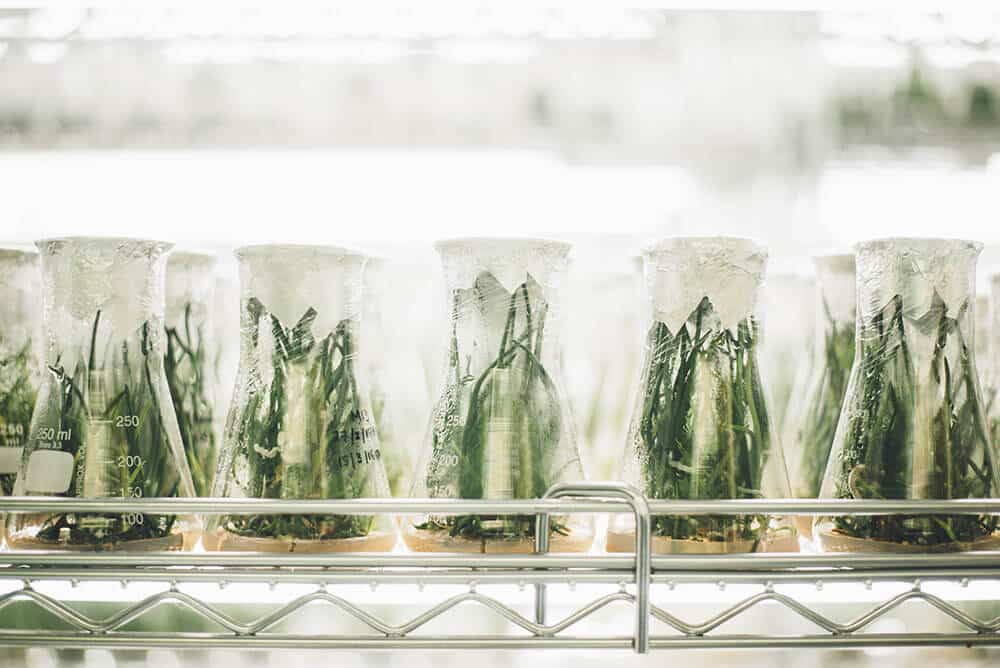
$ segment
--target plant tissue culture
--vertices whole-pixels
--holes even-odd
[[[450,314],[447,362],[444,383],[433,411],[425,450],[413,489],[414,497],[489,499],[528,499],[542,497],[555,482],[584,479],[562,377],[559,298],[570,246],[558,242],[524,239],[460,239],[437,244],[444,268]],[[411,549],[422,551],[494,552],[529,552],[534,549],[535,517],[464,515],[404,518],[404,538]],[[552,551],[582,551],[588,549],[594,536],[589,523],[575,519],[553,518],[550,539]]]
[[[241,363],[212,496],[291,500],[389,497],[389,487],[363,367],[359,362],[358,320],[361,309],[364,256],[349,250],[329,247],[261,245],[238,249],[242,290]],[[204,543],[209,549],[295,552],[386,551],[393,547],[397,533],[389,516],[260,514],[223,516],[213,523]]]
[[[935,500],[997,497],[997,457],[990,440],[974,355],[975,264],[981,245],[952,239],[879,239],[857,246],[858,309],[857,352],[820,494],[824,498],[853,499],[933,499]],[[827,551],[943,551],[996,549],[997,517],[988,515],[893,515],[820,517],[813,527],[818,546]]]
[[[648,330],[644,363],[626,451],[624,477],[652,499],[695,500],[749,499],[789,495],[785,463],[770,421],[757,363],[759,328],[754,311],[766,261],[766,251],[750,240],[724,237],[667,238],[645,252],[645,273],[653,320]],[[653,518],[653,551],[660,553],[703,553],[798,549],[794,529],[785,518],[749,514],[736,516],[658,516]],[[631,518],[614,517],[609,529],[608,550],[632,551],[636,542]]]
[[[92,498],[192,497],[194,493],[163,368],[165,254],[170,244],[132,239],[66,238],[38,242],[42,265],[43,317],[47,349],[43,376],[15,487],[18,494]],[[8,544],[13,548],[85,550],[123,549],[138,550],[175,550],[191,546],[200,533],[194,517],[131,513],[67,513],[18,515],[8,527]]]

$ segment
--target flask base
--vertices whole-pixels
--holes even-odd
[[[1000,549],[1000,535],[995,534],[971,541],[956,541],[931,545],[925,545],[868,538],[858,538],[833,529],[821,529],[815,532],[814,538],[817,549],[822,552],[841,553],[901,553],[905,554],[992,551]]]
[[[529,537],[505,539],[501,538],[467,538],[451,535],[446,531],[435,531],[410,527],[403,530],[403,541],[411,551],[433,553],[526,554],[535,553],[534,537]],[[580,553],[589,551],[594,541],[593,531],[574,529],[567,535],[553,533],[550,538],[549,553]]]
[[[163,537],[99,543],[71,543],[40,539],[33,535],[12,533],[7,536],[7,548],[12,551],[87,552],[101,552],[110,551],[135,552],[189,551],[196,544],[200,534],[199,530],[184,532],[175,532]]]
[[[676,539],[660,536],[651,536],[651,550],[653,554],[735,554],[748,553],[761,550],[757,541],[746,540],[734,541],[713,541]],[[618,553],[634,553],[636,537],[634,531],[618,531],[608,530],[606,551]]]
[[[385,531],[373,531],[364,536],[330,539],[299,539],[270,537],[262,538],[243,536],[219,528],[215,533],[206,532],[203,536],[203,547],[209,551],[255,552],[274,553],[338,553],[361,552],[389,552],[395,547],[397,540],[396,533]]]

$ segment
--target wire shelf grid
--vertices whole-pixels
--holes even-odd
[[[13,606],[30,606],[56,619],[55,628],[0,624],[0,645],[135,649],[168,648],[352,648],[356,649],[443,648],[526,648],[631,649],[640,653],[663,648],[853,647],[948,645],[1000,646],[1000,552],[933,554],[814,554],[652,555],[650,539],[651,517],[661,514],[717,515],[759,513],[797,515],[844,514],[1000,514],[1000,499],[931,501],[756,500],[689,502],[652,501],[622,483],[575,483],[554,487],[544,499],[504,501],[403,499],[280,501],[253,499],[64,499],[44,497],[0,498],[1,512],[131,512],[212,515],[272,513],[289,514],[527,514],[537,516],[535,554],[337,554],[0,552],[0,613]],[[632,554],[548,554],[548,516],[574,514],[633,514],[636,525],[636,551]],[[211,600],[198,586],[249,587],[263,584],[273,591],[284,586],[298,587],[293,595],[276,600],[259,614]],[[892,593],[877,593],[846,621],[822,601],[801,595],[802,586],[829,590],[862,584],[868,592],[882,583],[896,585]],[[495,634],[426,634],[455,609],[475,605],[503,624]],[[922,605],[943,615],[949,629],[903,633],[877,631],[878,624],[910,605]],[[418,586],[421,609],[413,614],[357,600],[357,587]],[[337,610],[365,630],[351,634],[330,621],[311,634],[284,630],[302,610],[315,605]],[[64,593],[83,584],[122,583],[111,612],[86,611]],[[141,621],[165,608],[180,610],[214,631],[180,629],[146,631]],[[722,606],[696,620],[679,589],[690,586],[716,587]],[[760,623],[760,612],[779,608],[806,623],[813,631],[781,636]],[[750,633],[730,633],[727,626],[742,619],[759,626]],[[571,597],[561,594],[578,586],[587,590]],[[525,610],[523,590],[530,590],[530,611]],[[944,583],[944,590],[928,591],[928,583]],[[580,633],[598,618],[597,632]],[[969,610],[968,597],[980,603]],[[560,586],[558,599],[549,595]]]

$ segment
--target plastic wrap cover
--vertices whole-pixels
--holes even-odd
[[[161,346],[164,311],[164,277],[166,254],[173,244],[158,241],[117,238],[77,237],[45,240],[36,243],[41,254],[43,290],[43,318],[46,324],[48,361],[52,362],[60,353],[65,357],[67,344],[74,341],[84,346],[88,345],[96,311],[100,311],[102,327],[125,336],[148,322],[155,346]]]
[[[723,329],[734,329],[739,322],[754,313],[767,259],[767,251],[753,240],[729,237],[679,237],[666,239],[646,249],[644,253],[646,264],[646,279],[653,317],[666,325],[673,332],[677,332],[697,308],[702,299],[707,297],[711,303]]]

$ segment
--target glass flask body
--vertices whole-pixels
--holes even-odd
[[[29,431],[31,418],[39,383],[39,364],[41,340],[40,280],[37,251],[24,249],[0,248],[0,365],[0,494],[9,495],[13,492],[14,484]]]
[[[758,325],[754,311],[766,259],[764,249],[748,239],[707,237],[666,239],[645,252],[645,273],[651,308],[644,360],[625,453],[623,477],[652,499],[685,500],[747,499],[788,495],[787,471],[770,421],[757,363]],[[797,550],[794,528],[781,518],[758,515],[733,516],[654,516],[652,546],[655,553],[724,553]],[[634,551],[635,539],[632,517],[612,517],[608,537],[608,551]]]
[[[193,488],[163,368],[165,254],[170,244],[133,239],[69,238],[37,242],[41,254],[43,319],[47,347],[45,367],[15,487],[15,494],[88,498],[192,497]],[[177,550],[194,544],[201,528],[193,517],[133,513],[69,513],[16,515],[8,524],[8,544],[13,548],[84,550]]]
[[[217,451],[215,409],[216,392],[214,363],[216,352],[212,313],[214,306],[214,255],[185,251],[175,251],[169,255],[167,263],[164,367],[189,467],[198,496],[208,496],[215,469]]]
[[[953,499],[997,496],[997,465],[987,430],[974,354],[975,262],[981,247],[973,242],[933,239],[884,239],[859,244],[857,252],[858,309],[856,354],[820,496],[841,499]],[[943,551],[996,548],[997,517],[969,515],[819,517],[813,527],[818,547],[827,551]]]
[[[357,354],[364,257],[354,251],[327,247],[262,245],[238,249],[242,297],[240,365],[212,496],[291,500],[389,497],[389,488],[364,376]],[[216,517],[206,533],[205,547],[217,550],[302,552],[387,551],[396,543],[396,530],[389,516],[260,514]]]
[[[853,253],[816,256],[815,337],[809,371],[796,386],[783,429],[782,443],[789,456],[789,470],[792,494],[799,498],[816,498],[819,493],[840,415],[842,402],[850,376],[855,354],[856,306],[855,261]],[[801,517],[797,519],[798,528],[807,535],[811,533],[812,517]]]
[[[542,497],[553,483],[584,479],[571,415],[562,378],[560,292],[570,246],[559,242],[523,239],[463,239],[439,243],[450,310],[448,354],[444,381],[433,410],[425,448],[413,487],[414,497],[481,499],[529,499]],[[419,551],[507,553],[534,551],[535,517],[469,515],[408,517],[403,519],[404,539],[411,549]],[[553,518],[549,545],[552,552],[586,551],[593,541],[593,528],[589,518]]]

